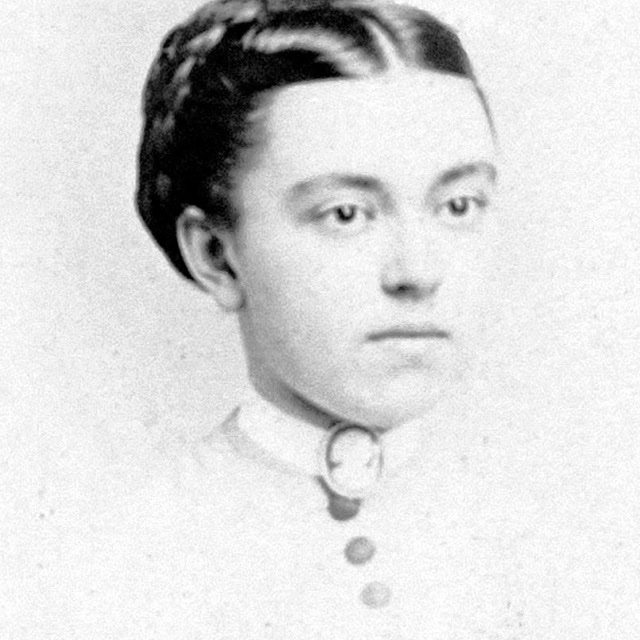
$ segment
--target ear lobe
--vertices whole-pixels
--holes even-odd
[[[227,311],[236,311],[241,308],[244,301],[243,292],[235,269],[230,264],[233,253],[232,240],[232,232],[215,230],[206,217],[203,211],[196,207],[190,206],[183,211],[176,223],[176,231],[178,243],[183,259],[196,283],[203,289],[213,295],[220,306]]]

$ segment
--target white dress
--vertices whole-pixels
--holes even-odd
[[[106,482],[97,477],[86,501],[58,495],[54,508],[44,506],[28,535],[17,542],[0,582],[8,613],[0,621],[6,628],[0,639],[195,639],[468,640],[476,638],[499,640],[638,640],[637,567],[617,566],[628,546],[615,546],[606,530],[606,512],[575,507],[576,522],[557,518],[570,510],[573,490],[543,496],[518,479],[523,470],[508,465],[507,455],[480,442],[471,456],[469,445],[435,435],[425,424],[403,427],[383,442],[387,472],[372,495],[364,499],[356,516],[344,521],[333,519],[327,510],[328,498],[316,479],[317,447],[323,436],[313,428],[297,423],[258,398],[244,405],[202,441],[171,454],[139,450],[130,463],[130,475]],[[587,531],[583,526],[589,519],[596,524]]]

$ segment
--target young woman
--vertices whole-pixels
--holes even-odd
[[[145,97],[145,128],[140,150],[138,205],[144,223],[176,269],[213,297],[221,309],[238,315],[254,395],[197,448],[182,506],[175,506],[172,530],[157,566],[184,564],[177,583],[171,569],[160,571],[152,589],[183,636],[233,638],[513,638],[524,616],[506,566],[505,540],[474,524],[483,508],[477,492],[446,450],[430,451],[428,413],[443,394],[456,393],[458,378],[467,370],[482,327],[483,278],[495,224],[490,209],[497,171],[494,133],[488,108],[457,34],[431,15],[410,6],[357,1],[266,3],[247,1],[210,2],[168,36],[149,76]]]

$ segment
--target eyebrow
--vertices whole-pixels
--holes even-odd
[[[308,195],[315,190],[326,188],[351,188],[384,194],[385,190],[380,180],[372,176],[358,174],[344,173],[328,173],[306,179],[296,183],[288,191],[288,199],[293,200]]]
[[[478,162],[463,163],[455,166],[440,173],[434,183],[434,186],[447,186],[452,183],[467,177],[485,174],[492,183],[496,183],[498,174],[497,169],[491,162],[480,161]]]
[[[308,195],[315,190],[326,188],[352,188],[377,193],[383,196],[387,193],[381,181],[374,176],[346,173],[328,173],[309,178],[296,183],[288,190],[287,199],[292,201]],[[492,163],[483,161],[458,164],[438,174],[430,189],[447,186],[463,178],[485,174],[493,184],[497,179],[497,169]]]

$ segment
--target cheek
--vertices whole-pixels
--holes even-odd
[[[360,298],[369,295],[373,279],[375,256],[372,247],[350,244],[339,247],[333,246],[328,242],[315,241],[311,233],[289,228],[290,233],[279,234],[268,244],[260,242],[246,251],[251,258],[244,271],[247,291],[250,299],[275,315],[280,313],[294,322],[299,319],[312,324],[319,322],[325,325],[330,324],[333,318],[335,323],[343,322],[343,316],[353,314],[363,302]]]
[[[309,253],[300,246],[288,249],[287,254],[281,247],[279,252],[255,261],[245,275],[245,289],[248,313],[255,335],[264,345],[276,350],[290,353],[305,350],[317,350],[335,334],[335,325],[342,322],[340,301],[345,299],[341,286],[342,282],[325,263],[312,260]]]
[[[484,244],[474,238],[469,238],[459,244],[456,248],[452,255],[450,277],[457,282],[459,287],[469,290],[475,289],[484,279],[485,265]]]
[[[460,322],[471,326],[461,327],[469,331],[473,330],[482,319],[484,315],[484,310],[487,300],[487,291],[489,262],[485,244],[478,242],[471,242],[457,250],[447,281],[447,294],[443,304],[451,307],[454,315],[458,317]]]

